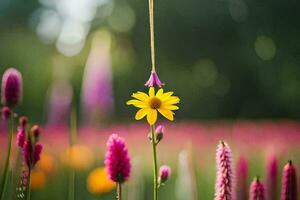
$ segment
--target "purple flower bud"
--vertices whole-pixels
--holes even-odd
[[[264,186],[260,181],[258,177],[256,177],[251,184],[250,189],[249,196],[249,200],[265,200],[265,191]]]
[[[130,157],[129,159],[128,151],[126,147],[124,139],[119,137],[117,134],[112,134],[109,138],[107,142],[107,151],[105,157],[105,163],[108,174],[110,179],[115,182],[122,183],[128,180],[130,174],[131,168]]]
[[[169,166],[165,165],[164,165],[160,167],[159,172],[159,177],[160,183],[164,183],[165,182],[170,178],[171,174],[171,168]]]
[[[164,126],[162,125],[158,125],[155,131],[156,135],[156,142],[158,142],[162,140],[164,135]]]
[[[40,129],[38,125],[34,125],[31,129],[30,131],[32,135],[36,142],[37,141],[38,141],[40,133]]]
[[[296,168],[293,166],[292,161],[289,161],[284,167],[283,172],[282,181],[281,200],[297,200],[297,179]]]
[[[153,87],[155,86],[160,87],[164,86],[164,83],[161,82],[156,72],[152,71],[150,76],[148,80],[145,84],[146,87]]]
[[[25,116],[23,116],[19,118],[19,125],[21,128],[25,128],[27,124],[28,120],[29,119]]]
[[[232,200],[234,199],[233,190],[233,180],[232,159],[231,150],[229,147],[225,142],[221,141],[219,145],[218,146],[216,155],[217,169],[217,176],[215,188],[215,200]]]
[[[12,107],[10,108],[14,107],[21,102],[22,96],[22,77],[20,73],[20,72],[13,68],[8,68],[4,73],[2,79],[2,103],[7,106]]]
[[[4,106],[1,111],[2,117],[2,119],[6,120],[10,118],[11,114],[12,114],[10,108],[6,106]]]

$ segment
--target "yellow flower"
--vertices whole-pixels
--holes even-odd
[[[82,171],[85,170],[90,167],[93,163],[95,158],[93,152],[89,147],[81,145],[74,145],[66,150],[61,156],[62,161],[67,165],[72,168],[78,171]]]
[[[109,192],[115,188],[116,184],[108,178],[108,175],[105,168],[96,168],[90,173],[87,179],[87,188],[89,192],[93,194],[97,194]]]
[[[44,188],[46,183],[46,174],[45,176],[44,172],[38,170],[34,170],[31,172],[30,187],[33,189],[40,190]]]
[[[135,120],[139,120],[143,118],[147,115],[147,120],[150,125],[152,125],[156,122],[157,118],[157,111],[166,118],[172,121],[174,120],[174,114],[173,110],[178,110],[179,106],[173,105],[179,103],[180,99],[176,96],[172,96],[173,92],[168,92],[164,93],[163,89],[159,89],[157,93],[155,95],[155,91],[154,87],[150,87],[149,90],[149,95],[145,93],[141,92],[137,92],[132,94],[133,100],[129,100],[126,105],[132,105],[138,108],[140,108],[137,112],[135,116]]]

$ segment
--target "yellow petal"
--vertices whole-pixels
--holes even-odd
[[[165,104],[171,105],[172,104],[176,104],[180,102],[180,99],[176,96],[172,96],[170,97],[163,102]]]
[[[171,121],[175,120],[174,119],[174,117],[173,114],[175,114],[171,111],[167,109],[161,108],[157,110],[163,115],[163,116]]]
[[[147,113],[147,120],[150,125],[152,125],[156,122],[157,118],[157,111],[153,109],[149,109],[151,110]]]
[[[155,91],[154,87],[150,87],[149,92],[149,96],[151,97],[155,96]]]
[[[146,103],[143,102],[138,100],[129,100],[128,102],[127,100],[127,105],[132,105],[139,108],[143,108],[147,107]]]
[[[143,101],[148,100],[146,99],[150,97],[145,93],[141,92],[135,92],[137,93],[133,93],[132,96],[133,97],[139,100]]]
[[[163,94],[161,98],[162,98],[162,101],[164,101],[168,99],[168,98],[172,96],[173,92],[167,92]]]
[[[163,88],[159,89],[157,93],[156,92],[156,97],[161,98],[163,94],[163,89],[161,89]]]
[[[178,106],[172,105],[164,105],[162,106],[164,109],[173,110],[177,110],[180,108]]]
[[[140,120],[141,119],[147,115],[148,112],[149,114],[150,109],[148,108],[143,108],[139,110],[138,110],[135,116],[135,117],[136,120]]]

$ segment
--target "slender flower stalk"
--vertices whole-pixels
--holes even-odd
[[[215,188],[215,200],[232,200],[234,199],[233,188],[233,178],[232,159],[231,150],[229,146],[224,142],[222,140],[218,146],[216,155],[217,169],[217,176]]]
[[[22,96],[22,77],[20,73],[20,72],[13,68],[8,68],[4,73],[2,79],[1,92],[1,96],[2,104],[7,107],[2,109],[2,116],[10,118],[9,123],[8,137],[7,148],[7,152],[3,170],[1,183],[0,200],[3,200],[4,198],[7,186],[9,169],[10,167],[11,145],[13,132],[14,130],[14,117],[13,110],[12,112],[9,108],[13,108],[21,102]],[[9,112],[9,117],[8,115]]]
[[[244,157],[240,157],[237,163],[236,171],[237,187],[237,198],[238,200],[242,200],[247,199],[248,195],[248,187],[247,183],[248,173],[248,165],[247,161]]]
[[[276,199],[277,195],[277,181],[278,177],[277,170],[278,172],[277,167],[278,169],[277,158],[273,155],[269,157],[267,161],[267,172],[266,189],[266,194],[267,200],[272,200]]]
[[[9,173],[10,163],[11,150],[11,146],[13,131],[14,124],[13,126],[14,119],[12,114],[10,117],[9,125],[8,136],[7,148],[7,152],[6,157],[2,174],[1,186],[1,190],[0,199],[3,200],[4,200],[5,195],[7,187]]]
[[[127,181],[130,175],[131,169],[131,165],[130,160],[124,139],[119,137],[117,134],[111,134],[107,142],[107,150],[104,163],[105,163],[106,169],[108,173],[109,179],[113,181],[117,184],[117,199],[120,200],[122,199],[122,184],[126,181]]]
[[[259,177],[255,177],[252,183],[251,183],[249,195],[249,200],[265,200],[265,191],[263,183],[260,182]]]
[[[283,171],[282,182],[281,196],[281,200],[297,200],[297,176],[296,169],[292,163],[292,161],[289,161],[284,167]]]
[[[156,147],[157,143],[155,131],[155,125],[151,125],[151,142],[152,146],[153,160],[153,192],[154,200],[157,200],[158,198],[158,175],[157,158],[157,154]]]

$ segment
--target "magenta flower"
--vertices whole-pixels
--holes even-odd
[[[169,166],[165,165],[164,165],[160,167],[159,172],[159,179],[160,183],[164,183],[165,182],[170,178],[171,174],[171,168]]]
[[[283,172],[282,181],[281,200],[297,200],[297,179],[296,168],[293,166],[292,161],[289,161],[284,167]]]
[[[20,146],[18,147],[23,148],[24,143],[26,139],[26,129],[27,121],[28,121],[27,117],[23,116],[21,117],[20,117],[19,121],[19,125],[17,135],[17,146]]]
[[[156,72],[154,71],[152,71],[150,76],[148,80],[145,84],[145,86],[149,87],[153,87],[155,86],[160,87],[164,86],[164,83],[161,82]]]
[[[266,185],[267,199],[272,200],[276,199],[277,191],[277,167],[278,169],[277,161],[276,157],[273,155],[269,157],[267,161],[267,176]]]
[[[117,134],[111,134],[107,142],[107,151],[105,157],[105,163],[108,174],[110,179],[115,182],[120,183],[122,183],[128,180],[130,174],[131,168],[130,157],[129,159],[128,151],[126,147],[124,139],[119,137]]]
[[[247,161],[244,157],[240,157],[237,163],[236,173],[237,185],[237,199],[247,199],[248,195],[248,188],[247,184],[248,172],[248,165]]]
[[[22,151],[23,155],[23,158],[25,163],[29,169],[32,169],[35,165],[40,159],[40,157],[43,147],[41,144],[31,144],[33,143],[29,141],[31,140],[26,140],[28,141],[25,141]]]
[[[222,140],[218,146],[216,155],[217,169],[217,177],[215,187],[215,200],[232,200],[234,199],[233,188],[233,176],[232,161],[232,157],[230,147],[224,142]]]
[[[250,200],[265,200],[265,191],[264,186],[260,181],[258,177],[256,177],[253,181],[250,186],[249,199]]]
[[[22,77],[20,73],[20,72],[13,68],[8,68],[4,73],[2,79],[2,103],[7,106],[12,107],[10,108],[14,107],[21,102],[22,96]]]

